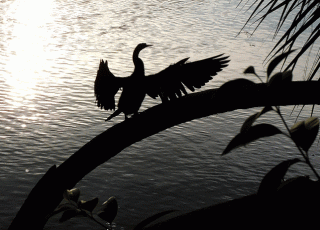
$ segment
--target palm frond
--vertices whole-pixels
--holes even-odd
[[[309,74],[308,80],[314,79],[313,78],[314,76],[319,69],[320,67],[320,49],[319,47],[317,54],[317,55],[314,61],[313,65],[311,69],[311,73],[313,74]]]
[[[279,19],[274,34],[274,38],[279,34],[280,30],[284,28],[284,24],[290,22],[289,26],[270,52],[266,59],[272,59],[278,54],[292,50],[297,43],[304,36],[309,33],[309,38],[308,36],[303,45],[291,62],[287,65],[286,69],[290,68],[294,68],[301,57],[308,54],[308,50],[319,47],[317,42],[320,36],[320,0],[254,0],[249,7],[254,9],[245,24],[241,30],[248,26],[249,22],[256,25],[253,32],[254,33],[260,25],[276,12],[281,12],[278,15]],[[308,76],[308,80],[312,80],[320,68],[320,59],[318,54]],[[240,0],[240,3],[244,0]]]

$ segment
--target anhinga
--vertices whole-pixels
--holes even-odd
[[[158,73],[153,75],[145,76],[144,66],[143,62],[138,56],[140,51],[145,48],[151,46],[141,42],[135,49],[133,53],[134,71],[129,77],[123,78],[114,76],[109,70],[107,61],[101,60],[94,85],[94,90],[96,98],[97,106],[106,110],[115,110],[115,100],[114,98],[119,89],[122,88],[122,92],[118,102],[118,109],[106,119],[109,120],[123,112],[125,114],[125,118],[132,114],[137,114],[146,94],[155,99],[158,95],[161,98],[162,102],[169,101],[182,96],[181,92],[187,94],[185,87],[192,91],[204,85],[215,75],[228,65],[229,60],[226,59],[229,57],[222,54],[206,59],[193,62],[185,62],[190,58],[186,58],[170,66]]]

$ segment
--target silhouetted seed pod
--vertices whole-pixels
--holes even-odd
[[[80,189],[76,188],[69,190],[65,190],[65,193],[64,191],[63,196],[66,200],[75,202],[76,203],[77,203],[80,196]]]
[[[115,217],[116,217],[118,209],[118,204],[115,197],[110,197],[107,201],[102,204],[102,206],[101,211],[98,212],[98,216],[102,219],[106,221],[111,224]]]

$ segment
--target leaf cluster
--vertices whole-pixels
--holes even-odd
[[[265,107],[259,112],[252,115],[246,119],[241,128],[240,133],[235,136],[229,143],[221,155],[229,154],[228,153],[235,149],[248,144],[261,138],[271,136],[278,134],[282,134],[288,137],[293,141],[303,157],[303,160],[296,158],[284,161],[277,165],[269,172],[265,176],[261,182],[258,192],[261,195],[267,194],[269,195],[277,191],[282,182],[289,167],[298,162],[304,162],[309,166],[319,180],[320,178],[310,162],[308,152],[318,134],[319,128],[319,119],[315,117],[311,117],[305,120],[296,123],[289,129],[288,127],[288,134],[282,131],[273,125],[269,124],[262,124],[252,125],[261,115],[270,111],[275,111],[282,117],[279,108]]]
[[[53,217],[52,216],[62,212],[62,216],[59,220],[60,222],[64,222],[74,217],[87,217],[93,220],[105,228],[108,229],[106,226],[96,220],[93,215],[93,210],[97,207],[99,200],[97,197],[87,201],[80,200],[80,189],[76,188],[70,190],[66,190],[63,194],[64,199],[66,202],[59,205],[57,208],[49,217]],[[118,206],[117,201],[115,197],[111,197],[102,204],[97,213],[97,216],[111,225],[117,214]]]
[[[318,134],[319,128],[319,119],[315,117],[311,117],[302,121],[296,122],[290,129],[287,125],[280,111],[280,107],[265,106],[261,111],[250,116],[244,121],[239,133],[232,139],[224,150],[222,155],[228,154],[235,149],[248,144],[261,138],[272,136],[278,134],[282,134],[290,138],[294,143],[301,154],[303,160],[296,158],[282,162],[276,166],[265,176],[260,185],[258,194],[270,194],[272,190],[274,193],[280,185],[286,173],[290,166],[298,162],[304,162],[309,166],[319,180],[320,178],[310,162],[308,152]],[[268,87],[283,87],[292,81],[292,71],[279,72],[271,76],[272,72],[279,63],[289,55],[292,51],[281,54],[273,59],[268,66],[267,71],[266,83]],[[269,112],[270,111],[274,111],[280,116],[287,130],[287,133],[282,131],[273,125],[265,123],[254,125],[254,122],[257,121],[260,116]],[[254,74],[261,80],[260,76],[256,74],[254,67],[250,66],[243,72],[246,74]]]

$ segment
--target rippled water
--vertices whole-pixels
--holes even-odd
[[[158,0],[138,1],[107,1],[13,0],[0,2],[0,183],[0,229],[6,229],[34,185],[50,166],[61,163],[88,141],[114,124],[123,120],[123,116],[119,116],[109,123],[103,121],[110,113],[98,109],[94,104],[93,83],[100,58],[107,59],[112,72],[119,76],[128,76],[134,68],[131,59],[133,48],[142,41],[154,46],[144,50],[140,56],[144,61],[147,73],[154,73],[185,57],[195,60],[223,53],[230,55],[231,64],[204,88],[217,87],[227,80],[242,77],[242,70],[250,65],[255,65],[259,73],[264,74],[263,61],[273,45],[272,33],[277,19],[271,20],[261,26],[254,37],[248,38],[245,32],[236,37],[249,14],[236,8],[238,1],[220,0],[212,1],[162,1]],[[116,195],[120,208],[115,223],[117,229],[129,229],[145,218],[152,214],[169,209],[187,210],[205,206],[235,198],[255,192],[262,177],[272,166],[284,159],[298,154],[285,138],[278,136],[254,143],[245,149],[240,149],[224,157],[219,156],[227,143],[238,131],[245,118],[260,108],[255,108],[207,117],[171,128],[132,145],[85,177],[77,186],[81,189],[83,198],[88,199],[98,196],[102,201]],[[60,225],[56,219],[51,219],[45,229],[96,229],[95,225],[82,220],[72,220]],[[141,111],[161,102],[146,98]],[[280,120],[270,115],[261,119],[265,121],[272,117],[273,123],[280,124]],[[303,64],[295,72],[295,76],[303,76]],[[292,125],[297,113],[292,117],[286,117]],[[290,115],[291,108],[284,108],[284,113]],[[313,162],[319,162],[319,157],[313,156]],[[300,165],[298,169],[311,173]]]

